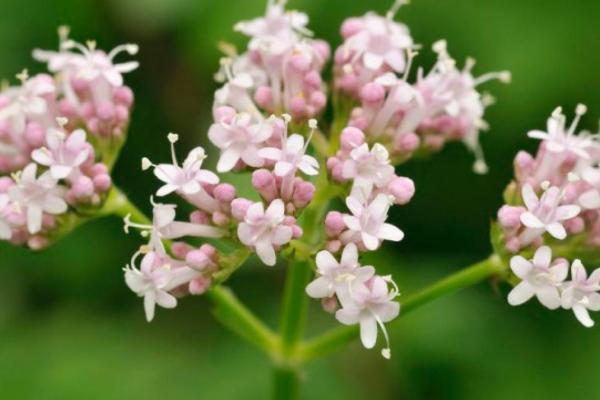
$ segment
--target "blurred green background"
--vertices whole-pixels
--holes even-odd
[[[210,315],[206,299],[186,298],[175,311],[160,310],[153,324],[145,323],[141,301],[125,288],[121,269],[139,243],[139,238],[124,236],[118,219],[107,219],[87,225],[51,249],[38,255],[0,243],[0,399],[114,399],[118,398],[221,399],[260,399],[268,397],[271,377],[267,359],[220,327]],[[470,55],[478,59],[477,73],[508,68],[513,74],[513,83],[507,87],[494,82],[485,87],[499,99],[486,115],[492,129],[482,138],[492,172],[484,177],[471,174],[472,158],[461,145],[452,145],[431,160],[402,166],[398,171],[415,179],[418,193],[410,205],[393,210],[393,219],[407,233],[406,240],[371,259],[381,270],[393,273],[402,291],[408,293],[488,254],[488,226],[501,202],[501,191],[512,175],[511,161],[517,149],[536,147],[525,135],[528,129],[542,128],[554,106],[563,105],[570,113],[578,101],[591,107],[582,125],[595,131],[600,111],[600,36],[598,29],[600,2],[552,0],[416,0],[398,14],[409,25],[414,38],[426,48],[416,62],[428,68],[432,63],[431,42],[446,37],[451,53],[460,60]],[[597,329],[585,330],[567,311],[550,312],[535,304],[510,309],[505,300],[506,289],[484,284],[428,306],[404,319],[392,332],[393,359],[386,362],[376,351],[366,352],[357,343],[330,358],[308,365],[303,393],[305,399],[465,399],[600,398],[600,389],[594,383],[600,373],[600,335]],[[158,186],[150,174],[139,171],[139,158],[167,159],[166,131],[179,132],[186,148],[205,143],[215,82],[211,78],[218,65],[217,41],[226,40],[242,45],[245,39],[231,30],[234,23],[263,13],[264,0],[140,0],[80,1],[0,0],[0,76],[12,77],[24,67],[36,73],[44,68],[29,57],[32,48],[56,48],[56,26],[68,23],[76,40],[95,38],[102,49],[126,42],[139,42],[141,68],[125,78],[137,95],[129,138],[113,177],[145,211],[149,194]],[[291,0],[289,6],[309,12],[313,31],[336,47],[339,42],[338,27],[343,19],[372,9],[384,13],[392,0]],[[257,313],[275,326],[284,270],[250,266],[235,275],[230,284]],[[308,331],[315,333],[337,324],[314,303]]]

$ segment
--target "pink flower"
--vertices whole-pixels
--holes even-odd
[[[360,324],[360,335],[363,346],[369,349],[376,345],[378,324],[383,333],[386,341],[386,346],[382,351],[382,355],[386,358],[391,358],[388,334],[384,323],[393,320],[399,315],[400,309],[400,303],[392,301],[399,294],[395,288],[391,292],[388,287],[388,282],[391,280],[376,275],[364,284],[356,288],[352,292],[353,303],[344,305],[343,308],[336,312],[336,317],[339,322],[347,325]]]
[[[375,143],[370,150],[368,145],[364,143],[350,152],[350,158],[344,162],[342,174],[345,179],[353,179],[352,193],[356,197],[364,196],[368,200],[374,186],[378,188],[385,187],[394,177],[394,169],[390,162],[387,149],[379,143]]]
[[[264,142],[271,137],[273,130],[272,122],[263,120],[258,122],[254,121],[251,115],[247,113],[242,113],[237,115],[230,121],[225,120],[213,124],[209,129],[208,136],[212,143],[221,150],[221,155],[217,167],[217,172],[227,172],[234,168],[240,159],[247,165],[253,167],[261,167],[264,162],[263,158],[259,155],[259,150]]]
[[[404,233],[392,224],[385,223],[390,205],[392,204],[388,195],[380,194],[371,202],[363,205],[356,197],[350,196],[346,198],[346,204],[352,215],[345,214],[343,218],[348,230],[342,233],[340,237],[345,242],[363,243],[368,250],[376,250],[380,245],[383,240],[399,241],[403,239]]]
[[[201,147],[197,147],[191,150],[184,162],[182,166],[179,165],[176,156],[174,146],[178,139],[178,135],[170,133],[168,136],[171,146],[172,164],[163,164],[153,165],[148,159],[144,158],[142,164],[143,170],[154,166],[154,173],[156,177],[165,183],[157,192],[157,196],[165,196],[173,192],[178,191],[189,196],[203,191],[202,184],[217,184],[219,180],[218,176],[209,170],[201,169],[203,161],[206,157],[205,150]]]
[[[510,266],[515,275],[522,280],[508,295],[508,303],[514,306],[519,305],[524,303],[535,295],[541,304],[550,309],[555,309],[559,307],[561,303],[559,289],[561,284],[566,278],[568,271],[568,263],[564,260],[559,260],[552,264],[552,250],[547,246],[542,246],[536,250],[533,260],[529,261],[521,256],[515,256],[511,258]]]
[[[49,168],[53,178],[58,180],[67,178],[88,159],[90,152],[90,147],[86,140],[86,134],[84,130],[78,129],[69,134],[61,130],[55,128],[51,128],[47,130],[46,139],[46,143],[48,147],[44,147],[37,149],[32,152],[32,159],[39,164]]]
[[[562,307],[565,309],[572,309],[577,319],[586,327],[590,327],[594,326],[594,322],[589,315],[588,310],[595,311],[600,311],[600,294],[596,293],[600,290],[600,269],[597,269],[588,277],[586,270],[581,261],[577,259],[571,264],[571,281],[565,283],[563,287],[562,296]]]
[[[258,202],[251,205],[247,211],[243,222],[238,225],[238,236],[241,242],[247,246],[254,248],[258,256],[262,262],[269,266],[273,266],[276,262],[276,258],[274,246],[281,246],[289,242],[292,238],[292,228],[284,224],[285,215],[284,212],[284,202],[280,199],[274,199],[265,211],[263,202]]]
[[[545,231],[555,238],[561,240],[565,238],[567,234],[562,222],[571,219],[578,215],[580,211],[580,207],[575,205],[560,205],[563,196],[560,189],[554,186],[547,189],[539,200],[531,185],[527,184],[522,187],[521,194],[527,210],[520,215],[520,219],[524,226],[528,228],[521,236],[521,240],[525,243],[529,243],[536,238],[542,235]]]

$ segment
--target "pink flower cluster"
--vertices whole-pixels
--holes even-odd
[[[566,126],[566,117],[558,107],[548,119],[547,131],[529,131],[528,136],[541,141],[539,148],[535,157],[524,151],[518,153],[514,162],[515,180],[509,187],[506,194],[507,203],[498,210],[498,222],[502,230],[502,238],[509,252],[516,253],[530,246],[537,247],[550,240],[560,241],[578,237],[591,246],[600,246],[600,219],[597,214],[600,209],[600,171],[597,166],[600,159],[600,145],[592,135],[586,132],[576,133],[578,121],[586,110],[585,106],[579,105],[576,110],[576,117],[570,125]]]
[[[321,77],[321,71],[329,58],[330,49],[326,42],[309,38],[310,32],[305,28],[309,20],[305,14],[293,11],[284,11],[284,1],[272,2],[268,4],[265,16],[249,21],[237,23],[235,29],[250,37],[247,52],[222,61],[222,73],[217,77],[228,82],[215,94],[215,107],[226,105],[233,107],[236,111],[259,114],[261,110],[269,114],[289,113],[297,122],[317,116],[324,109],[327,100]]]
[[[46,248],[63,221],[69,218],[69,207],[84,215],[100,207],[112,185],[109,168],[102,160],[114,156],[106,152],[115,152],[119,149],[101,145],[95,149],[89,139],[87,132],[103,137],[109,135],[122,135],[129,118],[129,112],[133,99],[130,89],[124,86],[121,74],[137,67],[135,62],[113,65],[112,58],[123,49],[133,54],[136,47],[132,45],[120,46],[108,55],[100,51],[90,42],[87,48],[67,39],[67,28],[60,28],[61,48],[59,52],[34,51],[34,58],[49,61],[48,69],[56,75],[39,74],[29,78],[26,70],[17,76],[21,82],[20,86],[10,87],[0,92],[0,172],[11,175],[0,177],[0,239],[37,249]],[[79,47],[84,54],[76,54],[69,51]]]
[[[510,76],[509,72],[491,73],[476,78],[470,73],[475,61],[469,59],[461,71],[456,66],[456,61],[448,54],[445,40],[437,41],[433,47],[439,58],[428,74],[419,69],[416,82],[412,84],[407,81],[412,61],[416,55],[415,46],[405,25],[393,21],[394,8],[386,18],[369,12],[364,17],[347,19],[342,26],[341,33],[345,41],[335,52],[335,87],[361,103],[351,110],[350,125],[359,128],[367,134],[369,141],[376,140],[387,146],[395,159],[402,161],[408,159],[416,150],[439,151],[447,141],[461,140],[476,155],[475,172],[485,173],[487,169],[479,143],[479,132],[487,126],[483,119],[485,107],[491,103],[491,99],[477,92],[478,85],[495,78],[508,83]],[[395,9],[404,2],[396,2]]]
[[[547,246],[541,246],[536,251],[532,260],[528,260],[521,256],[514,256],[510,262],[510,268],[520,281],[507,296],[509,304],[516,306],[524,303],[535,296],[544,307],[553,310],[561,308],[573,311],[577,319],[586,327],[594,327],[594,322],[589,315],[589,311],[600,311],[600,268],[593,271],[589,276],[582,262],[578,258],[570,264],[571,280],[566,281],[569,270],[569,262],[563,258],[552,260],[552,249]]]

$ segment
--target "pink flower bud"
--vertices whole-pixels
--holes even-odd
[[[237,198],[232,201],[231,206],[231,212],[233,217],[240,221],[242,221],[245,217],[246,213],[248,209],[252,204],[250,200],[243,198]]]
[[[252,177],[252,184],[257,190],[260,194],[265,200],[270,201],[278,197],[279,195],[274,175],[269,171],[265,169],[260,169],[253,172]]]
[[[209,223],[209,217],[207,213],[201,210],[196,210],[190,214],[190,220],[192,223],[205,225]]]
[[[199,295],[203,294],[207,291],[211,284],[211,280],[210,277],[201,276],[201,277],[195,279],[191,281],[190,281],[188,289],[191,295]]]
[[[305,181],[299,181],[295,186],[292,200],[295,206],[299,208],[305,207],[312,199],[315,191],[315,187],[312,183]]]
[[[107,121],[108,121],[112,120],[115,116],[115,110],[113,106],[110,102],[101,102],[96,108],[96,114],[100,120]]]
[[[407,133],[401,135],[396,138],[394,145],[395,150],[402,153],[412,153],[418,148],[420,144],[420,140],[419,136],[414,133]]]
[[[171,251],[176,258],[181,259],[185,259],[188,253],[193,250],[192,246],[184,242],[173,242],[171,246]]]
[[[410,201],[413,196],[415,192],[415,187],[414,183],[411,179],[404,177],[395,177],[388,185],[388,189],[391,195],[394,196],[396,204],[402,205],[406,204]]]
[[[108,169],[106,165],[103,163],[95,163],[91,170],[91,174],[95,176],[95,175],[106,174],[108,173]]]
[[[228,224],[229,222],[229,217],[224,213],[220,211],[217,211],[212,214],[212,221],[215,225],[219,226],[223,226]]]
[[[118,103],[124,105],[128,108],[132,106],[134,98],[134,94],[130,88],[126,86],[122,86],[115,89],[113,96],[114,100]]]
[[[585,223],[582,217],[576,217],[563,222],[564,225],[567,231],[571,234],[576,234],[582,232],[585,228]]]
[[[273,98],[271,88],[267,86],[261,86],[257,88],[257,89],[254,95],[254,99],[259,106],[266,109],[273,109]]]
[[[301,227],[300,226],[295,224],[291,226],[292,230],[292,236],[294,239],[298,239],[299,238],[303,235],[303,231]]]
[[[347,127],[342,130],[340,140],[341,147],[346,150],[351,150],[363,144],[365,139],[364,133],[359,129],[355,127]]]
[[[505,205],[499,209],[498,214],[498,222],[505,228],[510,229],[514,229],[519,227],[521,223],[520,218],[521,214],[526,210],[522,207],[518,207]]]
[[[379,102],[383,100],[385,96],[385,90],[382,85],[374,82],[369,82],[361,89],[360,94],[361,100],[367,103],[373,104]]]
[[[204,252],[204,254],[206,254],[209,259],[215,262],[217,261],[217,256],[218,256],[216,248],[209,244],[204,243],[200,247],[200,251]]]
[[[341,249],[342,245],[342,243],[338,240],[331,240],[326,243],[326,250],[332,253],[336,253]]]
[[[319,89],[321,87],[322,81],[321,75],[316,71],[312,70],[313,71],[309,71],[304,77],[304,80],[305,84],[315,89]]]
[[[518,238],[516,237],[511,237],[506,243],[506,248],[509,252],[514,254],[518,252],[521,248],[521,244]]]
[[[310,102],[315,108],[320,110],[325,107],[327,100],[327,99],[324,93],[320,91],[316,91],[312,93],[310,98]]]
[[[199,249],[189,251],[186,255],[185,260],[187,265],[192,268],[200,271],[204,269],[208,266],[210,262],[210,258],[208,257],[206,253]]]
[[[296,117],[300,117],[304,115],[306,106],[306,103],[303,97],[299,96],[296,96],[291,99],[290,104],[290,110],[289,110],[292,115]]]
[[[352,36],[362,30],[364,26],[360,18],[352,17],[346,19],[341,26],[340,32],[343,38],[346,39],[351,36]]]
[[[112,181],[111,176],[105,173],[102,173],[95,176],[94,175],[93,181],[93,185],[96,190],[100,193],[103,193],[107,191],[112,185]]]
[[[6,193],[10,187],[14,185],[14,184],[13,180],[9,177],[5,176],[6,177],[0,177],[0,193]]]
[[[45,131],[43,127],[39,123],[35,122],[29,122],[26,127],[25,134],[25,138],[29,144],[33,147],[39,147],[43,145],[45,140]]]
[[[345,228],[345,224],[343,220],[343,217],[341,213],[336,211],[330,211],[326,216],[325,221],[325,225],[326,231],[328,236],[333,237],[338,236]]]
[[[220,106],[222,107],[217,107],[213,112],[213,117],[216,122],[221,122],[225,120],[228,120],[232,118],[236,115],[236,111],[232,107],[224,106]]]
[[[214,197],[219,201],[226,203],[229,203],[235,198],[236,192],[235,188],[232,184],[223,183],[218,185],[214,188],[213,193]]]
[[[333,297],[324,298],[321,300],[321,304],[324,311],[332,314],[336,312],[339,307],[339,305],[336,296],[331,296]]]
[[[71,190],[76,199],[83,199],[91,197],[94,193],[94,182],[87,176],[82,175],[77,177],[74,182],[72,186]]]

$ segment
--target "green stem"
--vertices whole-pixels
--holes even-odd
[[[497,255],[493,255],[488,258],[459,271],[406,298],[401,304],[401,317],[421,306],[441,297],[478,283],[494,275],[500,275],[506,272],[506,267]],[[296,354],[297,362],[304,362],[331,353],[359,337],[359,326],[354,326],[337,328],[309,341],[299,348]]]
[[[275,356],[274,351],[277,347],[277,335],[271,330],[247,308],[238,299],[231,290],[218,284],[206,293],[214,304],[213,313],[218,320],[225,326],[232,331],[256,346],[272,357]]]
[[[297,344],[303,335],[306,318],[306,313],[308,305],[308,297],[304,292],[312,271],[307,260],[291,262],[288,268],[284,291],[283,305],[280,326],[280,331],[281,351],[284,358],[286,358],[293,353]]]
[[[123,218],[130,214],[132,221],[138,223],[151,225],[152,221],[130,201],[127,197],[118,187],[114,186],[109,193],[104,205],[102,209],[99,211],[98,216],[102,216],[115,215]]]
[[[274,385],[273,400],[295,400],[299,399],[300,373],[297,368],[286,366],[275,366],[273,375]]]

